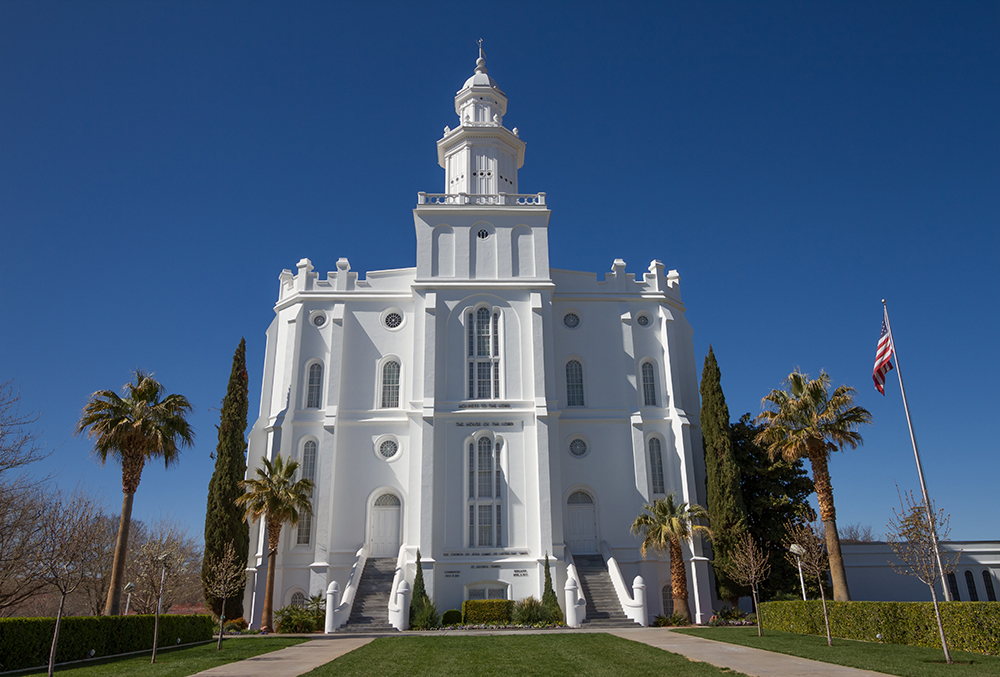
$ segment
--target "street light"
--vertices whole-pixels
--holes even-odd
[[[801,558],[806,552],[804,548],[796,543],[789,546],[789,550],[796,556],[801,587],[803,601],[807,601],[803,575]]]
[[[127,594],[127,601],[125,610],[124,615],[128,615],[131,595],[136,585],[132,582],[130,582],[125,585],[123,589]]]

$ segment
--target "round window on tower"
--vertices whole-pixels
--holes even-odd
[[[393,331],[400,329],[405,324],[405,314],[398,308],[386,308],[381,315],[381,322],[384,327]]]
[[[400,450],[400,444],[396,436],[389,434],[378,436],[374,441],[374,450],[378,458],[384,461],[393,461],[398,457]]]
[[[578,314],[572,312],[568,312],[563,317],[563,323],[567,328],[574,329],[578,327],[580,323],[580,318]]]
[[[578,437],[570,440],[569,449],[570,453],[575,457],[582,457],[587,454],[588,448],[586,441],[583,439]]]
[[[649,325],[650,319],[648,315],[644,314],[640,314],[637,319],[638,325],[645,327]]]
[[[489,236],[489,232],[485,229],[480,229],[477,234],[477,237],[482,240],[486,240]]]

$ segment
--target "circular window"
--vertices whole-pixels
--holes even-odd
[[[402,323],[403,319],[401,314],[397,312],[390,312],[385,316],[384,321],[385,326],[391,329],[398,328]]]
[[[488,238],[489,236],[489,232],[485,229],[480,229],[477,234],[477,238],[484,240]]]
[[[646,327],[649,323],[649,317],[644,314],[637,317],[637,323],[641,326]]]
[[[587,444],[583,439],[575,438],[570,442],[569,449],[571,454],[577,457],[583,457],[587,452]]]
[[[566,327],[572,329],[578,327],[580,323],[580,319],[578,315],[574,313],[567,313],[563,318],[563,322]]]
[[[326,319],[325,315],[321,313],[317,313],[313,318],[312,322],[316,327],[320,327],[324,325]]]
[[[379,454],[384,458],[389,459],[395,456],[398,451],[398,444],[393,440],[386,440],[381,443],[379,447]]]

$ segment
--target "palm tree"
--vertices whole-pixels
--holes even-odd
[[[790,463],[807,457],[812,465],[813,480],[825,533],[835,600],[850,601],[850,595],[836,525],[833,491],[828,468],[828,458],[832,452],[848,446],[853,449],[862,443],[862,436],[856,430],[859,426],[871,424],[871,413],[852,402],[857,391],[845,385],[840,386],[830,393],[830,377],[823,371],[815,381],[796,370],[785,379],[786,390],[773,390],[761,401],[765,409],[756,419],[766,426],[755,438],[756,443],[766,447],[772,460],[779,456]]]
[[[642,535],[641,553],[644,559],[649,548],[662,552],[669,552],[673,603],[673,613],[682,615],[688,622],[691,618],[688,603],[687,579],[681,546],[681,541],[690,541],[694,535],[700,533],[711,535],[709,528],[703,525],[695,524],[694,520],[701,519],[708,520],[708,513],[701,505],[684,503],[676,503],[672,493],[665,498],[644,505],[643,511],[631,525],[631,532],[636,535]]]
[[[278,453],[272,461],[262,458],[263,467],[256,469],[257,478],[241,481],[241,487],[247,492],[235,499],[238,505],[246,506],[245,519],[251,523],[263,517],[267,528],[269,549],[267,576],[264,603],[262,611],[262,629],[272,629],[273,591],[277,549],[283,524],[295,525],[301,517],[311,513],[311,496],[314,482],[306,478],[295,481],[295,474],[299,466],[298,461],[285,461]]]
[[[124,384],[122,397],[110,389],[93,392],[83,411],[75,433],[85,433],[95,440],[94,453],[104,465],[109,456],[121,463],[124,495],[104,615],[118,615],[134,495],[140,482],[144,465],[149,459],[162,458],[166,467],[177,461],[180,446],[191,446],[195,434],[185,418],[192,408],[186,397],[176,394],[164,395],[164,388],[152,375],[137,369],[133,372],[135,381]]]

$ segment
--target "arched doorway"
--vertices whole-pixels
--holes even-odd
[[[400,547],[400,512],[401,506],[400,499],[392,493],[384,493],[377,498],[372,507],[369,536],[369,557],[393,557],[397,555]]]
[[[596,520],[595,507],[593,499],[589,494],[583,491],[575,491],[569,497],[567,503],[567,529],[566,540],[573,554],[594,554],[598,552],[597,547]]]

